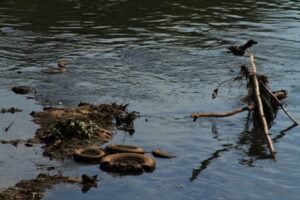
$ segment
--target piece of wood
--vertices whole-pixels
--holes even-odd
[[[245,111],[249,111],[254,109],[254,105],[248,105],[250,106],[241,107],[243,108],[238,108],[232,111],[216,113],[194,113],[190,116],[193,118],[210,117],[225,117],[234,115]]]
[[[279,99],[275,96],[273,92],[271,92],[263,83],[262,85],[266,90],[276,101],[288,117],[292,120],[295,125],[298,125],[298,123],[291,115],[287,110],[282,104]]]
[[[240,108],[238,108],[232,111],[216,113],[192,113],[190,117],[194,118],[211,117],[225,117],[234,115],[245,111],[249,111],[254,110],[254,105],[250,105]],[[276,98],[281,100],[282,99],[286,98],[287,96],[285,91],[276,91],[272,93]]]
[[[250,51],[249,54],[252,71],[251,77],[253,80],[254,85],[255,89],[256,107],[262,122],[263,128],[263,132],[266,138],[270,152],[271,155],[274,160],[275,158],[275,152],[272,140],[270,136],[269,130],[266,119],[264,113],[262,102],[260,94],[259,83],[257,79],[256,72],[256,67],[253,54],[250,49]]]

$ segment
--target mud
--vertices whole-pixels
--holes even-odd
[[[45,174],[39,174],[35,179],[29,180],[23,180],[16,184],[15,186],[8,188],[0,193],[0,199],[3,200],[38,200],[43,198],[43,192],[57,184],[66,183],[72,183],[76,182],[72,179],[60,175],[56,175],[52,176]]]
[[[82,189],[81,189],[83,193],[87,192],[91,187],[97,187],[97,175],[93,176],[88,176],[90,175],[83,174],[81,178],[75,178],[67,177],[60,175],[51,175],[40,173],[35,179],[27,180],[23,180],[17,183],[15,186],[8,188],[0,193],[0,199],[3,200],[38,200],[43,198],[43,194],[47,189],[51,189],[54,185],[66,183],[73,184],[80,184]]]

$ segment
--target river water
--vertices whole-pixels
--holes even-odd
[[[241,105],[240,100],[245,94],[245,87],[238,84],[221,86],[217,99],[211,100],[211,94],[217,83],[236,76],[242,64],[249,65],[247,56],[236,57],[226,52],[226,48],[233,44],[240,44],[251,38],[259,42],[253,48],[257,61],[257,70],[269,77],[270,85],[273,90],[286,89],[290,93],[285,103],[288,109],[296,119],[300,120],[299,94],[300,16],[300,1],[258,0],[199,1],[167,0],[163,1],[137,0],[55,0],[49,1],[27,0],[0,0],[0,59],[1,107],[16,106],[22,108],[25,112],[14,114],[2,114],[0,122],[2,129],[0,139],[28,138],[33,135],[37,126],[30,121],[29,112],[41,110],[42,105],[61,106],[75,105],[82,101],[94,103],[112,102],[129,103],[129,110],[140,111],[141,117],[134,122],[136,131],[132,137],[116,130],[112,143],[122,143],[142,146],[148,151],[159,148],[177,155],[174,160],[156,159],[157,169],[152,173],[145,173],[139,176],[113,176],[102,171],[95,165],[80,165],[71,161],[61,162],[51,161],[42,157],[40,147],[26,148],[21,145],[17,148],[10,145],[0,145],[0,189],[16,184],[19,180],[33,178],[38,173],[43,172],[43,166],[55,166],[66,175],[79,176],[83,173],[97,174],[100,180],[98,188],[93,188],[86,193],[82,193],[78,185],[59,185],[46,192],[44,199],[132,199],[213,199],[300,199],[300,139],[298,127],[285,131],[291,124],[290,120],[280,111],[270,131],[275,141],[274,145],[277,153],[277,161],[269,159],[268,152],[259,135],[255,134],[247,125],[247,113],[242,113],[228,118],[207,118],[199,119],[195,122],[187,116],[194,112],[214,112],[231,110]],[[59,58],[67,58],[72,60],[67,73],[56,75],[47,75],[40,72],[47,66],[55,66]],[[30,85],[38,90],[35,100],[13,94],[9,89],[16,85]],[[15,122],[6,134],[3,129],[11,122]]]

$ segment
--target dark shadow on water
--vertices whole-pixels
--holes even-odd
[[[292,125],[281,131],[280,132],[277,136],[273,138],[273,141],[274,143],[279,142],[277,141],[282,138],[287,134],[285,133],[292,129],[296,127],[297,126],[299,125],[296,124],[292,124]]]
[[[233,145],[231,144],[227,144],[229,145],[224,145],[223,144],[224,148],[216,150],[210,157],[201,162],[201,164],[198,168],[194,169],[193,168],[191,179],[190,177],[190,181],[195,181],[193,180],[197,179],[201,172],[207,168],[211,163],[213,160],[219,157],[220,157],[220,153],[228,151],[233,148]]]
[[[248,166],[252,166],[253,160],[260,159],[267,159],[271,158],[266,148],[266,140],[264,135],[260,127],[261,126],[256,126],[254,122],[252,122],[253,116],[249,113],[245,121],[245,125],[244,129],[239,135],[238,140],[236,145],[236,149],[240,152],[241,152],[246,156],[240,160],[240,164],[245,164],[249,163],[250,165]],[[252,127],[253,123],[255,125]]]

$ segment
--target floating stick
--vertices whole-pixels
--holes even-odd
[[[194,118],[207,117],[225,117],[234,115],[240,113],[244,111],[249,111],[254,109],[254,105],[248,105],[250,106],[241,107],[243,108],[238,108],[232,111],[216,113],[194,113],[190,116]]]

